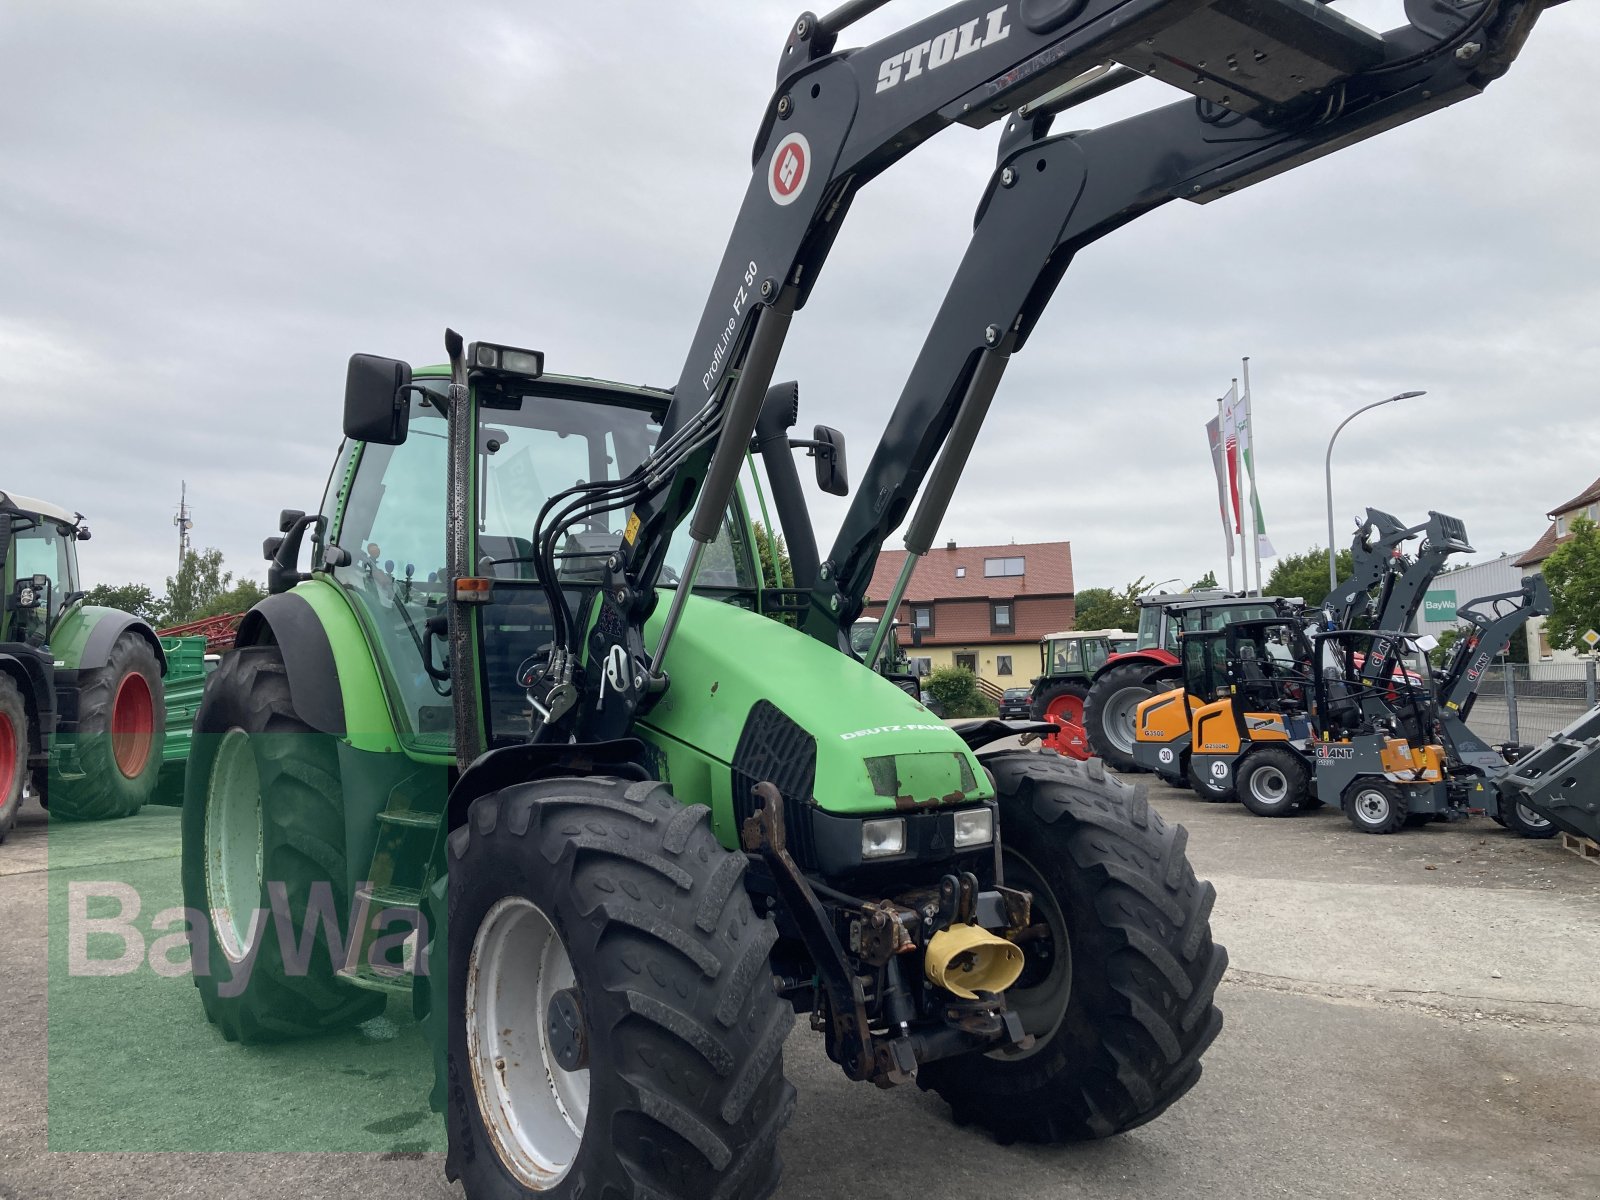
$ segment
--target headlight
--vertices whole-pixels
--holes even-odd
[[[862,822],[862,858],[869,859],[886,857],[904,853],[906,844],[905,819],[897,818],[870,820]]]
[[[954,846],[959,849],[988,844],[993,841],[993,810],[987,808],[966,811],[955,813]]]

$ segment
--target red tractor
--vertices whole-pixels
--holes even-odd
[[[1300,607],[1299,602],[1275,597],[1244,596],[1217,590],[1145,597],[1137,602],[1141,610],[1136,646],[1108,657],[1094,673],[1081,706],[1081,726],[1091,752],[1121,772],[1143,771],[1133,758],[1134,724],[1138,704],[1153,693],[1182,685],[1182,670],[1177,651],[1179,634],[1185,631],[1219,629],[1234,621],[1273,618]]]

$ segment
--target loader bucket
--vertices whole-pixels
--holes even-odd
[[[1518,761],[1498,781],[1502,795],[1510,802],[1519,802],[1547,818],[1560,829],[1600,842],[1600,707],[1595,708],[1555,734]]]

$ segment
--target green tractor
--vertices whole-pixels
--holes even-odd
[[[138,811],[154,791],[162,765],[165,713],[163,684],[168,662],[161,641],[146,622],[125,612],[84,604],[78,576],[77,543],[91,537],[82,515],[13,493],[0,492],[0,557],[3,561],[4,612],[0,612],[0,840],[8,834],[26,792],[36,795],[56,819],[95,820],[127,816]]]
[[[837,50],[840,31],[885,1],[858,0],[793,24],[758,135],[751,182],[679,378],[660,390],[545,373],[542,353],[448,334],[443,368],[356,354],[345,379],[344,443],[318,513],[286,510],[267,545],[270,596],[247,615],[202,699],[185,795],[182,870],[186,906],[202,915],[195,979],[207,1016],[229,1039],[256,1042],[347,1028],[403,996],[428,1029],[448,1141],[446,1169],[470,1198],[632,1195],[759,1200],[777,1187],[777,1140],[795,1101],[782,1061],[795,1013],[803,1013],[847,1078],[886,1087],[914,1081],[999,1140],[1053,1143],[1110,1136],[1151,1121],[1192,1088],[1223,1021],[1213,1001],[1227,962],[1209,927],[1215,893],[1189,866],[1186,835],[1098,763],[995,744],[1051,730],[1035,722],[944,723],[875,670],[891,631],[880,622],[864,655],[850,641],[883,542],[904,525],[907,562],[882,611],[897,612],[916,561],[932,543],[1002,377],[1077,251],[1171,198],[1213,199],[1479,91],[1511,62],[1543,4],[1501,4],[1380,35],[1296,0],[1258,0],[1247,20],[1190,0],[1100,0],[1031,6],[967,0],[863,49]],[[821,271],[856,190],[949,123],[1005,127],[971,242],[827,555],[819,553],[791,450],[812,450],[820,489],[844,492],[842,438],[830,428],[793,442],[797,389],[771,381],[791,321]],[[765,586],[738,480],[754,444],[770,480],[796,586]],[[1190,94],[1126,122],[1052,135],[1054,115],[1149,72]],[[1163,65],[1211,57],[1256,63],[1237,91]]]

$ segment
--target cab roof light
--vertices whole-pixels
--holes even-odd
[[[539,351],[483,342],[474,342],[468,347],[467,360],[469,371],[475,374],[480,373],[536,378],[542,376],[544,369],[544,353]]]

